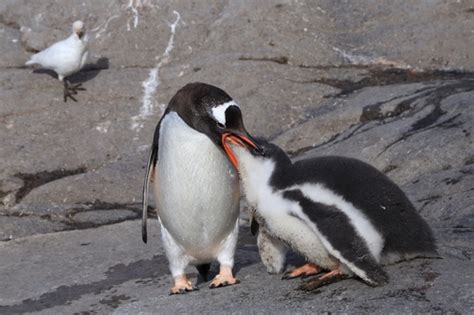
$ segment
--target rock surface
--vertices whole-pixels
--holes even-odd
[[[51,0],[5,0],[0,3],[0,199],[0,313],[161,313],[180,312],[295,313],[323,312],[354,313],[474,313],[474,247],[474,55],[474,6],[468,1],[393,2],[301,1],[224,1],[206,2],[139,0],[107,2],[89,0],[59,4]],[[356,280],[348,280],[320,289],[316,295],[294,291],[300,281],[281,281],[279,276],[266,275],[254,242],[243,223],[236,267],[241,285],[209,291],[203,283],[200,291],[185,296],[167,297],[170,278],[155,221],[148,246],[141,243],[139,232],[141,186],[153,129],[168,101],[179,88],[191,81],[204,81],[221,87],[240,102],[247,127],[253,134],[264,136],[285,148],[296,159],[318,155],[338,154],[359,158],[376,166],[400,185],[435,231],[443,260],[417,260],[387,267],[392,282],[381,288],[371,288]],[[69,35],[73,20],[84,20],[90,40],[90,63],[70,80],[87,88],[77,96],[78,102],[62,102],[62,86],[52,74],[22,66],[31,54]],[[300,261],[296,256],[290,256],[290,265]]]

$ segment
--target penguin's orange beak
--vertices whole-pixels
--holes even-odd
[[[238,160],[234,152],[230,146],[231,144],[240,146],[245,148],[247,145],[257,150],[261,150],[260,146],[248,137],[244,135],[237,135],[230,133],[223,133],[221,139],[223,147],[231,163],[232,163],[236,170],[238,170]]]

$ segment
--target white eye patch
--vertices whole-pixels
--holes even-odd
[[[225,126],[226,124],[225,112],[229,106],[235,106],[239,107],[239,105],[234,101],[232,100],[230,101],[214,107],[211,110],[212,115],[216,121]]]

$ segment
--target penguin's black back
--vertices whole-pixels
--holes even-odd
[[[291,163],[278,167],[272,176],[270,184],[276,188],[281,189],[306,183],[321,184],[346,200],[362,211],[385,240],[383,254],[393,253],[408,254],[436,254],[435,242],[430,228],[417,212],[403,191],[385,175],[370,165],[357,159],[337,156],[324,156],[299,161],[292,164]]]

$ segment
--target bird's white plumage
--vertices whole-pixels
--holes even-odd
[[[159,146],[156,170],[159,178],[154,184],[158,215],[167,232],[166,236],[170,244],[183,250],[189,257],[189,262],[209,262],[216,259],[229,260],[227,252],[233,258],[238,231],[235,227],[238,218],[240,193],[237,175],[225,157],[207,136],[190,127],[174,112],[169,112],[162,120],[160,128]]]
[[[322,243],[320,233],[316,234],[307,222],[290,215],[290,213],[302,213],[301,207],[297,203],[284,198],[282,196],[283,191],[275,191],[270,187],[269,182],[271,175],[274,171],[275,163],[268,159],[263,159],[254,157],[245,149],[238,147],[234,147],[235,152],[238,156],[240,172],[246,197],[248,201],[264,219],[267,226],[271,233],[280,239],[286,241],[292,247],[313,261],[317,261],[320,266],[329,269],[334,267],[337,263],[330,257],[327,249]]]
[[[285,243],[275,238],[265,226],[260,226],[258,233],[257,240],[257,244],[262,262],[265,266],[268,273],[277,274],[283,272],[285,266],[286,256],[288,249]]]
[[[192,261],[192,257],[186,254],[185,250],[173,237],[167,230],[167,228],[163,225],[161,221],[158,216],[161,230],[161,235],[166,254],[169,262],[169,266],[172,276],[175,277],[181,275],[186,266]]]
[[[253,156],[245,149],[235,146],[234,150],[238,157],[240,172],[246,196],[250,204],[255,207],[264,220],[271,233],[280,239],[285,240],[292,247],[323,268],[333,269],[337,267],[339,260],[348,272],[352,271],[367,282],[374,282],[367,277],[366,272],[356,266],[345,258],[330,242],[326,236],[319,231],[316,224],[309,219],[297,202],[283,198],[284,191],[298,189],[308,198],[314,202],[334,206],[345,214],[356,231],[365,241],[374,258],[379,261],[384,241],[382,237],[359,209],[332,191],[319,184],[307,184],[288,187],[283,190],[273,190],[269,184],[270,178],[275,168],[275,163],[271,160]]]
[[[225,266],[232,267],[234,263],[234,255],[238,239],[238,235],[239,223],[237,218],[233,231],[221,242],[220,249],[217,258],[220,264]]]
[[[239,107],[239,106],[236,102],[232,100],[233,101],[226,102],[217,106],[213,107],[212,106],[211,113],[215,120],[225,126],[226,124],[225,112],[229,106],[235,106]]]
[[[88,56],[87,43],[87,36],[85,35],[80,38],[78,34],[83,31],[83,25],[81,21],[76,21],[73,25],[73,33],[66,39],[55,43],[51,46],[40,52],[32,56],[30,60],[25,64],[28,65],[38,64],[43,68],[55,71],[58,75],[59,80],[61,81],[68,76],[79,71],[84,66]]]
[[[72,29],[73,27],[73,32],[77,34],[83,31],[84,27],[84,25],[82,21],[75,21],[73,24]]]

